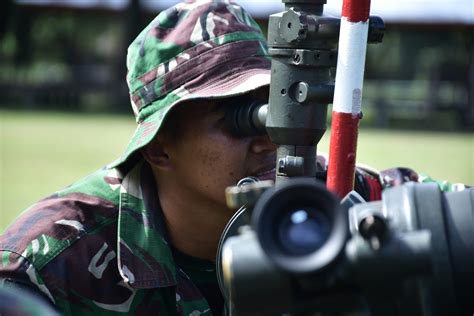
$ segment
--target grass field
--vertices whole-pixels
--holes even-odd
[[[132,116],[116,116],[72,114],[0,111],[0,232],[25,208],[41,198],[65,186],[110,162],[119,156],[133,132],[135,125]],[[358,161],[380,169],[396,166],[408,166],[420,172],[426,173],[437,179],[474,184],[474,134],[439,133],[369,130],[362,128],[359,136]],[[327,131],[320,144],[319,149],[326,152],[328,148],[329,134]]]

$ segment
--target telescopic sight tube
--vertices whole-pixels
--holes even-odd
[[[276,181],[277,186],[291,177],[316,177],[316,146],[326,130],[327,106],[332,99],[333,83],[330,70],[336,65],[337,32],[332,32],[339,19],[322,15],[325,0],[298,0],[294,1],[282,0],[286,7],[286,11],[271,15],[269,21],[268,36],[269,52],[272,57],[272,72],[268,113],[266,120],[266,130],[272,142],[278,145],[277,156]]]

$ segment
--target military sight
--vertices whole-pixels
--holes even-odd
[[[474,281],[474,188],[460,192],[442,193],[436,184],[410,183],[384,190],[381,201],[367,203],[354,190],[341,200],[332,193],[317,179],[324,171],[316,162],[317,145],[326,130],[327,108],[333,97],[340,19],[323,13],[325,0],[282,0],[286,10],[270,16],[268,32],[269,53],[273,57],[269,104],[254,103],[229,108],[225,118],[234,134],[242,136],[267,134],[277,146],[275,183],[247,178],[227,190],[228,206],[238,210],[228,224],[221,238],[217,259],[219,284],[225,298],[229,315],[472,315],[474,311],[474,291],[470,286]],[[384,23],[380,17],[369,17],[368,43],[380,43],[383,37]]]
[[[471,315],[474,308],[474,292],[471,287],[474,275],[474,189],[442,194],[436,184],[409,183],[385,190],[381,201],[366,203],[354,192],[341,201],[316,179],[295,178],[278,187],[268,187],[258,199],[254,207],[245,207],[239,210],[226,228],[220,247],[220,255],[218,259],[220,285],[232,315],[347,315]],[[249,191],[252,183],[240,187],[243,192]]]

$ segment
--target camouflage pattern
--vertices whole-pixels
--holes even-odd
[[[268,84],[270,64],[264,39],[257,25],[243,9],[225,0],[211,2],[202,0],[183,3],[161,13],[137,38],[129,48],[127,77],[133,109],[139,125],[125,153],[116,162],[37,203],[24,212],[0,237],[0,284],[17,284],[35,291],[63,315],[211,315],[210,306],[190,277],[177,265],[167,239],[164,221],[156,195],[155,183],[148,165],[140,160],[130,162],[130,156],[139,148],[147,144],[156,134],[169,110],[184,100],[238,95]]]
[[[400,185],[407,182],[432,183],[436,183],[442,192],[449,192],[462,191],[469,187],[461,183],[451,183],[447,181],[441,180],[436,180],[426,174],[422,173],[416,173],[413,169],[405,167],[398,167],[396,168],[392,168],[382,171],[379,176],[381,184],[383,188],[388,188]]]
[[[215,98],[239,95],[268,84],[270,80],[270,61],[265,40],[258,25],[245,10],[233,2],[225,0],[208,1],[197,0],[181,3],[162,12],[141,32],[128,49],[127,64],[128,71],[127,78],[132,106],[138,125],[134,135],[122,156],[115,162],[114,166],[126,161],[132,153],[149,142],[157,132],[170,109],[185,100],[201,98]]]
[[[422,173],[420,173],[418,178],[418,182],[423,183],[436,183],[441,191],[446,192],[454,192],[463,191],[469,188],[471,187],[461,183],[452,183],[445,180],[436,180],[429,176],[429,175]]]
[[[154,137],[170,109],[185,100],[200,98],[218,98],[239,95],[269,84],[270,78],[270,63],[265,40],[256,22],[239,6],[226,0],[207,1],[198,0],[181,3],[159,14],[129,47],[127,61],[130,96],[138,127],[124,154],[109,166],[35,204],[23,213],[0,237],[0,282],[31,288],[64,315],[150,315],[211,315],[210,306],[197,287],[175,261],[167,239],[151,172],[142,160],[129,159],[137,149],[145,145]]]
[[[22,214],[0,237],[0,278],[5,282],[14,282],[35,290],[48,300],[64,315],[148,315],[152,313],[162,315],[211,315],[209,305],[198,289],[186,274],[175,263],[164,229],[164,222],[156,198],[154,180],[148,165],[141,162],[126,174],[122,174],[118,169],[103,169],[39,202]]]
[[[406,182],[418,182],[419,178],[417,173],[413,170],[409,168],[403,167],[396,168],[392,168],[385,170],[380,173],[380,180],[384,188],[388,188],[396,186],[401,185]]]
[[[166,228],[155,192],[156,188],[152,173],[147,163],[141,161],[128,171],[124,171],[120,168],[105,168],[42,200],[25,211],[0,237],[0,285],[10,283],[34,290],[63,315],[148,315],[152,313],[160,315],[211,315],[210,306],[190,277],[177,265],[166,236]],[[372,180],[376,177],[373,171],[357,167],[358,190],[368,201],[373,199],[375,190],[381,190],[380,182],[375,187]],[[410,170],[410,177],[401,177],[401,182],[412,181],[417,174]],[[381,178],[388,174],[395,175],[402,170],[394,169],[388,172],[381,172]]]

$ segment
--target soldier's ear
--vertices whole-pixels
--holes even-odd
[[[171,169],[171,161],[166,149],[165,142],[165,137],[161,134],[155,136],[153,140],[143,148],[141,150],[142,155],[145,159],[151,166],[164,171]]]

